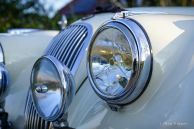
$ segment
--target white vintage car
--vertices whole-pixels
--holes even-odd
[[[114,13],[99,13],[79,20],[60,31],[42,31],[26,32],[18,34],[0,34],[1,49],[0,54],[1,70],[0,83],[1,113],[0,111],[1,128],[26,129],[122,129],[194,129],[194,59],[194,8],[133,8],[126,11]]]

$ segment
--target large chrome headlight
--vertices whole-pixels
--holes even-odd
[[[37,61],[34,65],[31,76],[31,85],[32,97],[36,108],[40,116],[46,120],[50,121],[54,121],[61,117],[66,113],[69,106],[72,100],[73,94],[74,96],[74,81],[72,76],[69,70],[58,61],[55,57],[49,56],[44,56],[37,60]]]
[[[90,81],[94,90],[101,98],[105,100],[110,104],[118,105],[122,105],[127,104],[135,100],[142,92],[145,88],[151,74],[152,66],[152,58],[150,45],[146,35],[143,29],[138,23],[133,20],[125,19],[119,19],[121,20],[116,20],[108,22],[98,29],[89,47],[88,56],[88,72]]]

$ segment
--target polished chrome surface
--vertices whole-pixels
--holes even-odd
[[[52,123],[48,121],[46,121],[40,117],[36,109],[35,110],[35,106],[32,100],[32,96],[30,91],[28,94],[28,95],[25,111],[25,129],[52,129],[51,126],[52,128]]]
[[[61,19],[58,23],[61,27],[61,29],[65,29],[65,27],[66,27],[68,23],[67,18],[65,15],[62,15]]]
[[[39,93],[44,93],[48,92],[48,87],[45,85],[38,85],[35,89],[36,92]]]
[[[117,20],[115,19],[121,19],[131,16],[133,14],[129,11],[123,11],[116,13],[113,17],[113,19]]]
[[[132,10],[128,11],[122,11],[115,14],[112,18],[112,19],[117,20],[118,19],[129,18],[133,15],[137,15],[148,14],[156,14],[154,15],[163,14],[167,14],[169,13],[158,11],[148,11],[142,10],[136,11],[138,10],[134,11],[130,11]]]
[[[37,60],[37,61],[34,65],[31,76],[31,87],[32,97],[36,108],[40,116],[46,120],[53,121],[57,120],[59,118],[65,113],[66,113],[74,95],[75,89],[74,91],[75,85],[75,83],[72,75],[66,66],[63,66],[55,57],[49,56],[44,56]]]
[[[4,65],[5,61],[3,48],[0,42],[0,63],[3,63]]]
[[[95,91],[99,96],[110,104],[121,105],[127,104],[135,100],[143,91],[146,87],[150,77],[152,68],[152,58],[150,45],[146,34],[143,29],[136,21],[129,19],[118,19],[120,20],[111,21],[105,24],[101,27],[99,29],[96,33],[89,47],[88,56],[88,73],[92,86]]]
[[[73,75],[74,75],[77,70],[77,69],[81,62],[84,54],[85,54],[85,50],[88,46],[90,39],[91,41],[92,33],[92,28],[89,24],[83,23],[76,23],[78,24],[74,24],[67,27],[63,30],[54,38],[53,39],[50,44],[46,50],[44,55],[47,56],[52,56],[59,60],[62,64],[68,67]],[[45,129],[49,129],[49,126],[45,126],[44,126],[44,122],[38,122],[40,121],[44,121],[36,112],[36,118],[39,118],[37,119],[33,119],[34,124],[35,123],[39,123],[39,127],[42,127],[43,125]],[[32,108],[35,109],[34,104],[33,104],[31,108],[29,105],[26,105],[26,107],[25,116],[30,118],[32,117],[33,118],[32,114],[26,112]],[[30,94],[27,101],[28,104],[28,101],[32,102],[32,98]],[[27,125],[31,124],[33,122],[29,122],[29,119],[27,119],[25,123]],[[34,129],[29,126],[24,127],[27,129]],[[47,121],[47,123],[51,123],[49,122]]]
[[[45,52],[44,56],[45,55],[50,55],[56,57],[62,64],[67,66],[70,70],[73,75],[75,75],[76,72],[78,67],[79,67],[80,63],[82,60],[84,53],[85,55],[85,50],[88,46],[92,36],[92,28],[90,24],[79,22],[81,23],[74,24],[67,27],[63,30],[54,38],[53,39]]]
[[[4,58],[5,59],[2,45],[0,43],[0,101],[4,101],[4,99],[7,94],[8,89],[8,85],[9,81],[8,72],[5,66],[5,62]]]
[[[8,86],[9,83],[8,72],[4,65],[5,64],[0,63],[0,101],[4,101],[4,99],[6,96],[8,92],[8,88],[9,84]]]
[[[82,25],[72,25],[67,27],[58,34],[53,40],[47,50],[45,54],[46,55],[50,55],[56,57],[61,63],[65,65],[71,70],[72,70],[75,62],[78,56],[81,51],[81,50],[84,45],[84,41],[86,40],[88,33],[88,29],[86,26]]]

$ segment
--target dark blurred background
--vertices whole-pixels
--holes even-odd
[[[108,5],[108,4],[112,3],[120,7],[125,8],[131,7],[154,6],[193,6],[194,4],[194,0],[0,0],[0,32],[5,32],[9,29],[20,28],[26,28],[51,29],[60,29],[60,25],[59,27],[58,22],[60,20],[62,15],[63,15],[67,16],[69,24],[85,15],[95,12],[96,8],[96,7]],[[53,5],[58,4],[58,7]]]

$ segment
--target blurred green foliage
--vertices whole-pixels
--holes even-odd
[[[5,32],[9,29],[18,28],[30,28],[47,29],[51,30],[52,29],[59,29],[58,21],[59,21],[61,17],[61,13],[57,13],[54,18],[49,18],[47,13],[49,13],[45,11],[43,4],[38,1],[40,0],[0,0],[0,32]],[[106,0],[108,1],[112,1],[113,3],[122,5],[124,7],[148,6],[190,6],[194,5],[194,0]],[[69,17],[68,18],[68,23],[71,23],[76,20],[83,16],[74,14]],[[126,1],[124,6],[123,4],[118,1]],[[136,2],[141,1],[140,5]]]
[[[59,27],[57,23],[61,16],[57,15],[53,18],[51,20],[46,13],[42,5],[36,0],[26,0],[23,2],[20,0],[0,0],[0,32],[6,32],[8,29],[13,28],[30,28],[49,29],[59,29]]]

